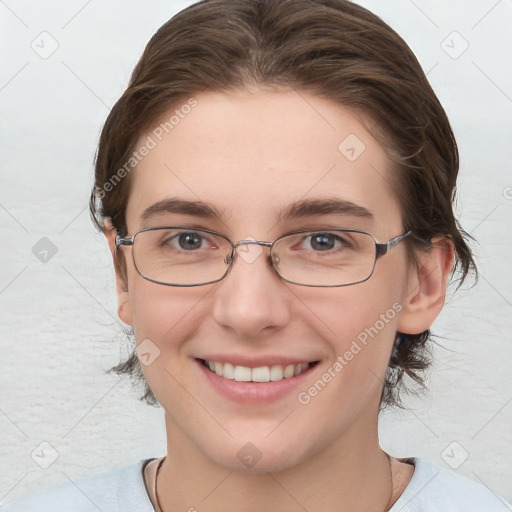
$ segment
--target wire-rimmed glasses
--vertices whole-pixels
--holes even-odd
[[[370,233],[354,229],[328,229],[295,231],[284,235],[271,242],[248,239],[233,243],[226,235],[210,230],[179,226],[143,228],[129,237],[116,236],[116,247],[131,246],[134,266],[140,275],[151,282],[171,286],[197,286],[215,283],[223,279],[228,274],[237,254],[251,264],[262,251],[261,246],[270,248],[269,261],[279,276],[284,280],[293,284],[318,287],[335,287],[352,285],[368,280],[373,273],[377,259],[386,254],[409,235],[409,231],[380,244]],[[256,246],[260,252],[255,256]],[[242,252],[247,245],[246,255]]]

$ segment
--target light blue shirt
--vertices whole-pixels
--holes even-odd
[[[155,512],[146,489],[143,476],[143,469],[146,459],[116,470],[81,478],[73,482],[68,482],[24,496],[2,506],[1,512]],[[486,487],[449,470],[420,458],[412,458],[415,468],[414,475],[405,490],[389,512],[512,512],[512,506],[502,498]]]

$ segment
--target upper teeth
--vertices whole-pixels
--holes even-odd
[[[232,380],[250,382],[261,382],[278,381],[284,378],[289,378],[298,375],[307,369],[310,365],[309,363],[300,363],[295,365],[291,364],[286,366],[280,365],[265,366],[254,368],[245,367],[228,363],[216,362],[205,360],[206,365],[214,372],[218,375]]]

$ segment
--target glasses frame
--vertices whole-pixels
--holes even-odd
[[[153,279],[146,276],[140,271],[136,263],[134,255],[132,250],[132,260],[135,268],[139,275],[148,281],[167,286],[189,287],[196,286],[201,286],[218,282],[227,276],[233,265],[237,254],[236,250],[239,246],[247,244],[254,244],[270,248],[269,259],[276,274],[284,281],[301,286],[316,287],[338,287],[349,286],[367,281],[373,274],[378,259],[385,255],[398,244],[411,234],[411,231],[405,232],[382,243],[378,242],[373,235],[365,231],[347,228],[331,228],[302,230],[290,232],[279,237],[272,242],[252,240],[244,240],[233,242],[224,234],[214,231],[206,229],[187,226],[158,226],[140,229],[130,237],[123,237],[117,234],[115,240],[116,249],[120,249],[121,246],[133,246],[137,235],[143,232],[170,229],[177,229],[203,232],[222,237],[231,245],[231,253],[225,258],[224,262],[228,265],[225,272],[219,279],[195,284],[178,284],[168,283]],[[375,255],[373,267],[369,275],[364,279],[358,281],[345,284],[335,285],[315,285],[298,283],[282,276],[279,272],[274,264],[274,259],[272,256],[272,251],[276,242],[289,236],[304,233],[320,233],[325,232],[339,231],[364,234],[371,237],[375,244]]]

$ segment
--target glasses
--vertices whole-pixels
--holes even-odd
[[[281,236],[273,242],[259,241],[248,239],[234,243],[221,233],[208,230],[177,226],[145,228],[126,238],[116,235],[115,246],[131,246],[134,266],[142,277],[154,283],[171,286],[198,286],[218,282],[228,274],[237,254],[250,264],[263,252],[262,246],[270,248],[269,262],[283,280],[297,285],[319,287],[336,287],[352,285],[368,280],[373,273],[377,259],[386,254],[409,235],[410,231],[402,234],[384,243],[378,243],[372,235],[366,232],[353,229],[333,229],[298,231]]]

